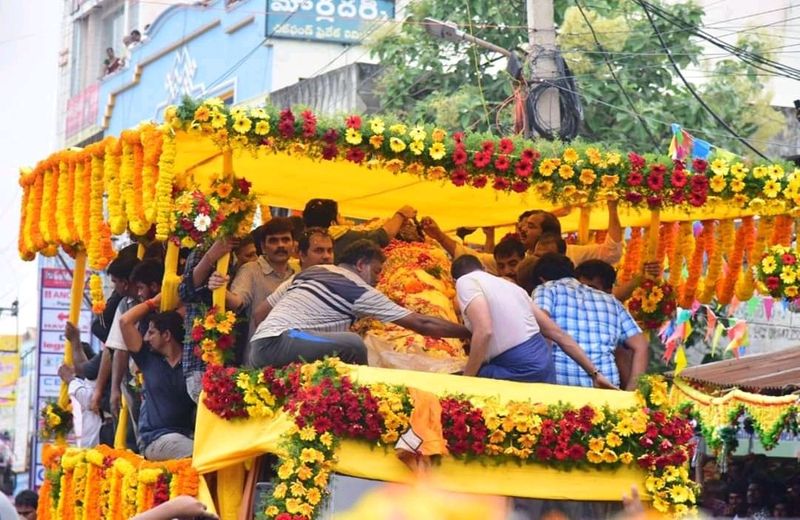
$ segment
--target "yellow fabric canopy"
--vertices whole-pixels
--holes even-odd
[[[538,498],[586,500],[617,500],[635,484],[642,490],[645,474],[638,466],[626,466],[614,471],[603,471],[601,479],[598,472],[576,470],[567,472],[535,464],[502,463],[459,460],[445,456],[439,465],[434,467],[433,477],[443,489],[462,492]],[[414,387],[440,396],[463,393],[466,389],[478,399],[527,400],[549,404],[563,403],[579,406],[591,403],[594,407],[606,404],[613,409],[629,408],[638,405],[635,393],[540,384],[518,383],[486,379],[359,366],[352,369],[352,378],[360,384],[378,383]],[[281,453],[281,438],[295,427],[292,419],[284,412],[271,419],[227,420],[218,417],[200,403],[197,418],[193,460],[194,467],[201,473],[216,471],[265,453]],[[409,482],[413,475],[391,450],[369,446],[366,442],[344,441],[339,447],[336,471],[343,474],[382,481]]]
[[[522,194],[501,192],[490,187],[480,188],[453,185],[448,179],[425,179],[405,173],[393,173],[384,168],[371,168],[344,160],[331,161],[315,160],[302,155],[290,155],[284,152],[277,153],[238,151],[233,158],[234,173],[251,181],[262,204],[301,210],[309,199],[317,197],[338,200],[342,214],[352,218],[365,219],[388,216],[407,203],[418,209],[420,216],[432,216],[444,230],[452,230],[460,226],[475,227],[513,224],[522,212],[531,209],[554,210],[553,204],[532,190]],[[178,131],[177,140],[176,173],[189,173],[200,186],[206,186],[212,176],[220,173],[223,159],[219,147],[205,136]],[[661,221],[731,218],[752,214],[723,203],[714,206],[709,204],[695,211],[665,210],[661,212]],[[642,226],[650,223],[650,211],[632,210],[622,206],[619,211],[623,226]],[[589,229],[606,229],[608,222],[606,206],[600,203],[591,209]],[[576,209],[561,220],[564,231],[578,230],[580,212]]]

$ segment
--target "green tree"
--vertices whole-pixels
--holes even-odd
[[[703,129],[697,135],[734,152],[745,154],[746,150],[713,121],[678,79],[641,7],[630,0],[594,0],[581,4],[602,47],[598,45],[574,0],[556,0],[555,7],[559,47],[573,72],[584,103],[585,115],[581,138],[644,151],[666,151],[671,135],[668,123],[677,122],[690,129]],[[497,131],[496,119],[506,122],[513,116],[509,105],[502,105],[513,92],[504,57],[467,44],[446,42],[427,35],[420,21],[426,17],[454,22],[464,31],[508,49],[524,50],[528,47],[524,1],[487,2],[483,0],[419,0],[410,4],[406,23],[373,39],[371,52],[386,68],[378,87],[386,110],[411,120],[433,122],[450,130]],[[713,69],[706,69],[700,44],[670,23],[654,15],[655,22],[680,68],[700,70],[709,78],[696,87],[708,104],[742,136],[767,140],[780,130],[780,114],[769,106],[769,95],[763,91],[763,75],[733,57],[715,64]],[[701,27],[703,10],[692,3],[661,5],[674,16],[695,27]],[[757,37],[740,42],[754,52],[767,49]],[[635,111],[642,115],[658,144],[653,143]],[[623,88],[615,83],[603,55],[607,56]],[[634,112],[623,94],[623,89],[634,103]]]

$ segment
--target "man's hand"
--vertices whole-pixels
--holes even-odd
[[[103,390],[100,386],[96,386],[91,397],[89,407],[90,410],[98,414],[100,414],[102,406]]]
[[[57,373],[63,382],[68,384],[70,382],[75,378],[75,372],[73,368],[63,363],[58,369]]]
[[[226,254],[231,252],[236,245],[234,239],[230,238],[220,238],[215,241],[206,253],[211,261],[215,262],[222,258]]]
[[[426,234],[434,238],[440,237],[444,234],[436,222],[430,217],[424,217],[420,222],[422,227]]]
[[[213,291],[222,287],[227,287],[229,276],[218,272],[214,272],[209,278],[208,283],[208,288]]]
[[[112,385],[110,396],[110,410],[115,419],[119,418],[121,407],[121,392],[119,388],[116,388]]]
[[[636,486],[632,486],[630,497],[623,495],[622,499],[624,510],[623,518],[631,519],[644,517],[645,510],[641,500]]]
[[[76,348],[80,346],[81,343],[80,338],[80,331],[71,322],[67,321],[65,328],[65,335],[66,339],[70,341]]]
[[[615,385],[609,380],[601,373],[598,373],[596,377],[594,378],[593,383],[594,388],[604,389],[619,390],[621,389]]]
[[[178,496],[147,511],[141,513],[131,518],[134,520],[170,520],[176,518],[180,520],[186,519],[189,520],[197,518],[208,519],[218,519],[218,516],[209,512],[204,504],[195,498],[188,496]]]
[[[402,216],[407,220],[414,219],[417,215],[417,210],[410,206],[407,205],[400,208],[396,213]]]

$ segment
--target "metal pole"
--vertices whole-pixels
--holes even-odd
[[[556,45],[553,0],[526,0],[529,41],[531,53],[535,60],[535,67],[533,71],[533,81],[551,81],[558,76],[555,58]],[[554,134],[559,131],[561,122],[559,91],[554,88],[550,88],[540,97],[536,108],[544,124],[552,130]]]

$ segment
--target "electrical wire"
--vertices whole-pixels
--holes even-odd
[[[745,139],[738,134],[718,115],[709,107],[683,75],[670,51],[647,6],[645,0],[634,0],[641,5],[646,15],[651,26],[655,32],[658,39],[673,68],[684,84],[689,91],[698,102],[717,122],[721,126],[749,149],[765,160],[769,160],[768,157],[753,146]]]
[[[529,82],[536,84],[529,90],[526,102],[527,119],[531,127],[538,135],[547,140],[555,140],[556,136],[553,128],[540,115],[539,104],[542,98],[549,89],[556,88],[558,96],[560,111],[560,123],[557,137],[564,141],[570,141],[578,135],[583,116],[583,106],[577,93],[577,86],[566,62],[557,50],[543,50],[531,57],[533,70],[536,71],[536,61],[544,56],[555,61],[557,74],[557,78],[548,78],[536,79]]]
[[[582,7],[579,0],[574,1],[581,15],[589,28],[596,45],[602,54],[606,65],[614,80],[630,107],[636,115],[655,148],[658,148],[659,144],[646,122],[636,108],[634,103],[625,88],[620,81],[608,56],[594,29],[592,24]]]

